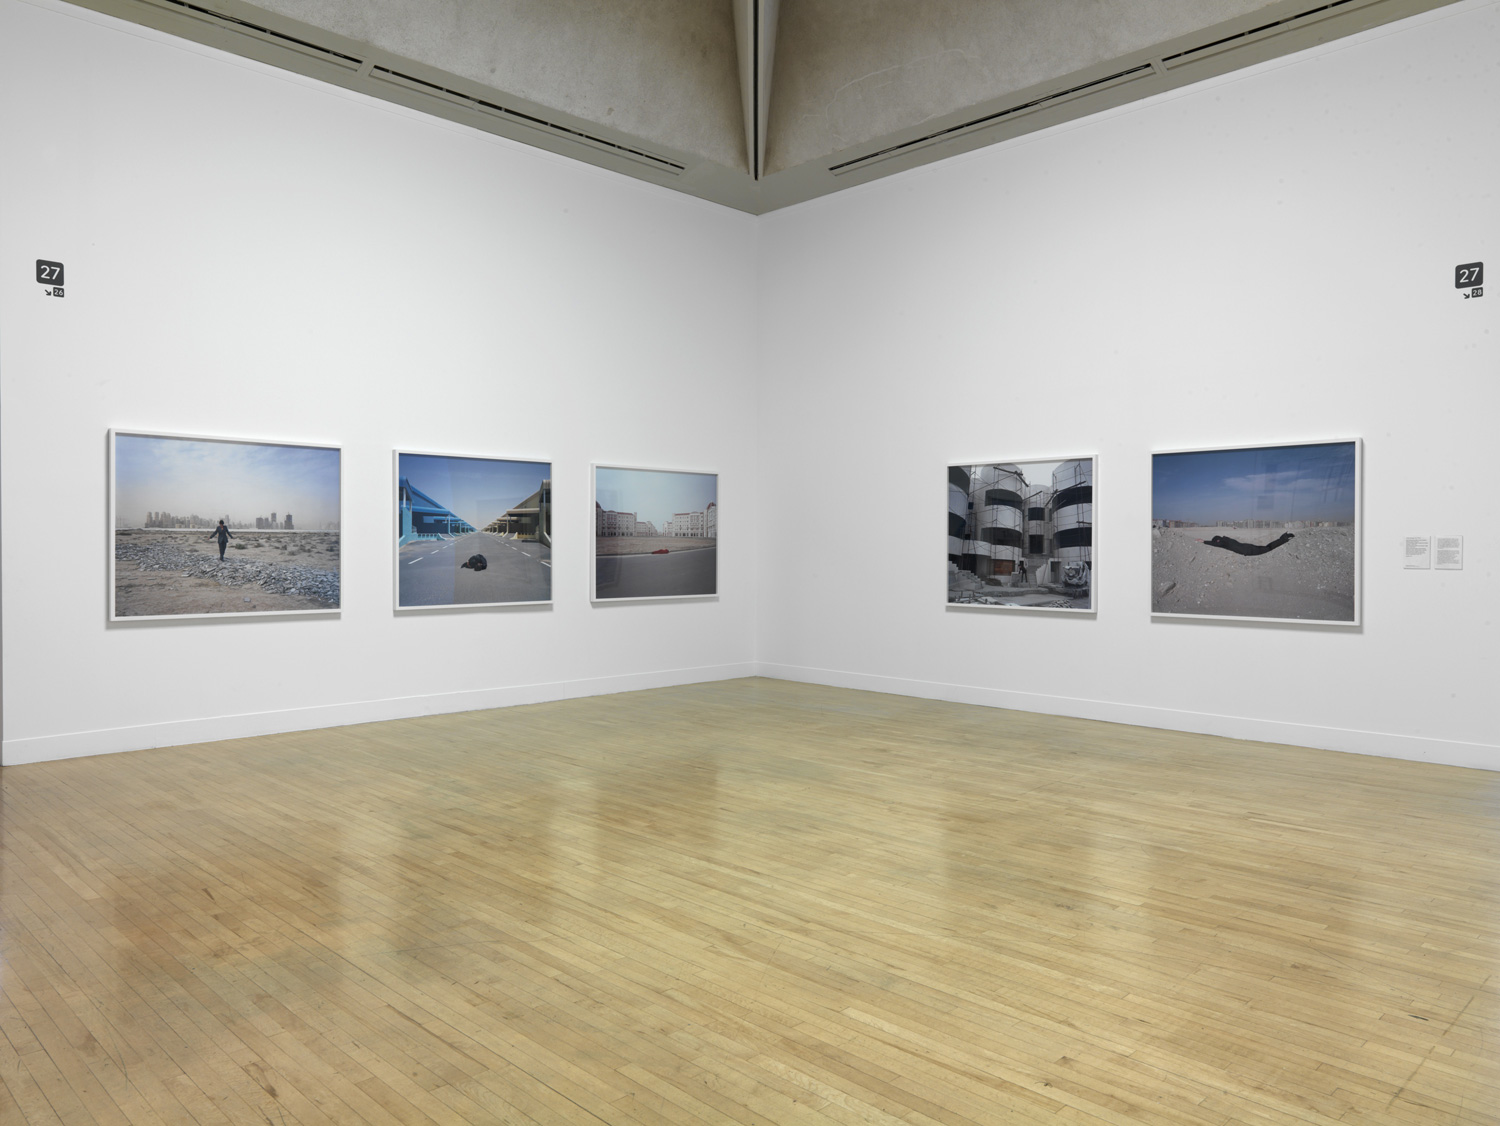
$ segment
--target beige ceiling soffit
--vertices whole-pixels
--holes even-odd
[[[1352,14],[1356,9],[1377,7],[1387,0],[1333,0],[1327,3],[1306,8],[1292,15],[1286,15],[1274,20],[1257,23],[1254,27],[1226,34],[1215,40],[1169,54],[1164,52],[1157,63],[1164,71],[1229,51],[1237,51],[1257,42],[1267,42],[1277,36],[1306,28],[1315,23],[1341,15]],[[1337,35],[1353,34],[1353,30],[1342,30]]]
[[[737,42],[746,147],[749,167],[755,180],[759,180],[764,172],[772,74],[779,0],[734,0],[734,20]]]
[[[1158,74],[1150,63],[1143,63],[1127,70],[1084,82],[1070,88],[1042,95],[971,120],[944,128],[909,141],[902,142],[829,166],[829,172],[837,176],[868,167],[890,158],[916,152],[928,146],[944,143],[961,133],[974,132],[1045,109],[1061,107],[1072,101],[1092,96]],[[1133,92],[1121,101],[1135,100],[1137,96]],[[1092,108],[1088,112],[1098,112]]]
[[[683,154],[648,151],[627,134],[611,135],[611,131],[522,99],[495,102],[498,92],[403,59],[387,58],[363,44],[343,40],[329,31],[278,18],[276,28],[237,13],[232,4],[211,0],[199,5],[180,0],[69,0],[74,4],[197,42],[529,144],[645,179],[664,181],[680,178],[690,163]]]
[[[1014,91],[987,102],[961,106],[917,124],[767,175],[764,168],[780,0],[732,0],[744,130],[743,147],[726,138],[725,151],[746,153],[748,171],[522,98],[491,83],[462,78],[439,65],[426,65],[239,0],[70,0],[74,4],[713,202],[752,214],[761,214],[1184,86],[1453,3],[1458,0],[1279,0],[1243,16]]]
[[[830,163],[818,162],[826,173],[822,190],[812,190],[802,165],[768,178],[764,184],[776,198],[785,191],[778,179],[802,180],[790,194],[802,200],[1083,117],[1449,4],[1456,0],[1341,0],[1309,6],[1305,0],[1296,0],[1273,9],[1275,20],[1243,18],[1158,46],[1151,51],[1113,60],[1108,73],[1101,67],[1064,77],[1060,86],[1049,83],[1008,97],[1004,103],[970,107],[962,117],[956,114],[881,139],[874,144],[836,154]],[[766,210],[787,205],[773,198]]]
[[[685,169],[685,165],[637,148],[622,144],[530,114],[502,106],[484,99],[449,88],[438,82],[429,81],[385,67],[371,66],[367,72],[371,82],[391,84],[425,97],[437,98],[482,115],[493,115],[512,125],[537,130],[595,148],[607,154],[638,162],[673,176],[680,175]]]

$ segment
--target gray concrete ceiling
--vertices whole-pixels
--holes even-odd
[[[761,213],[1366,29],[1452,0],[641,0],[172,0],[74,0],[87,6],[751,212]]]

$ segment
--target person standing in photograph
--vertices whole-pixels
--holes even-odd
[[[222,518],[218,523],[217,527],[210,535],[209,539],[217,539],[220,561],[224,561],[227,539],[232,537],[232,533],[228,529],[225,522]]]

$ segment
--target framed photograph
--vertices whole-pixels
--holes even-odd
[[[596,601],[701,598],[717,595],[716,561],[719,520],[716,473],[593,465],[594,543],[591,598]]]
[[[552,599],[551,462],[395,451],[395,594],[397,610],[549,603]]]
[[[109,431],[110,621],[246,616],[326,614],[340,610],[341,504],[341,451],[337,446],[114,430]]]
[[[1081,457],[953,464],[948,466],[948,604],[999,609],[1089,613],[1097,608],[1094,584],[1097,550],[1094,529],[1096,457]]]
[[[1350,440],[1153,453],[1151,610],[1154,615],[1258,621],[1355,625],[1359,624],[1361,442]]]

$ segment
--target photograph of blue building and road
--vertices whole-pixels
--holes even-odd
[[[399,453],[397,475],[397,608],[491,605],[551,601],[551,463],[488,458]]]

